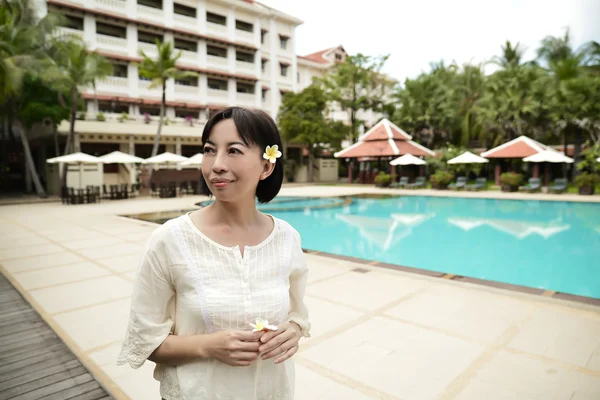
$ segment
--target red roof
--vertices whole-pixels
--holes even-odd
[[[297,56],[300,58],[319,63],[324,64],[331,64],[332,62],[324,57],[324,56],[327,52],[339,49],[346,53],[343,47],[341,45],[339,46],[330,48],[313,53],[309,54],[305,56]]]
[[[487,158],[522,158],[530,156],[549,149],[549,147],[538,142],[526,136],[521,136],[517,138],[494,148],[482,153],[481,156]]]
[[[434,152],[419,144],[411,140],[412,137],[385,118],[359,138],[358,142],[334,154],[335,158],[383,157],[394,156],[398,156],[406,154],[411,154],[415,156],[435,156]]]

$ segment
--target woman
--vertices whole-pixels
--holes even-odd
[[[153,233],[141,261],[136,278],[127,333],[118,362],[138,368],[148,359],[156,363],[154,377],[161,382],[160,391],[164,399],[284,400],[294,398],[294,367],[290,359],[297,351],[300,338],[309,336],[308,312],[303,300],[307,278],[307,269],[299,234],[287,222],[257,211],[256,199],[263,204],[272,200],[279,192],[283,179],[280,136],[274,121],[263,112],[234,107],[220,112],[208,121],[202,134],[203,152],[202,174],[204,194],[214,196],[215,203],[166,222]]]

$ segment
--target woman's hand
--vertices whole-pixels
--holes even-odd
[[[278,326],[278,331],[270,331],[264,334],[260,340],[263,344],[259,347],[258,351],[262,354],[261,358],[264,360],[276,357],[274,363],[278,364],[292,357],[299,349],[299,341],[302,336],[300,327],[296,324],[292,322],[285,322]]]
[[[208,358],[213,358],[232,366],[249,366],[252,362],[256,360],[259,354],[260,339],[266,333],[262,332],[255,332],[231,330],[226,330],[207,335],[208,342],[206,345],[206,351]]]

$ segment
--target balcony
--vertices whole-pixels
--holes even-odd
[[[255,76],[255,64],[241,61],[236,61],[236,73]]]
[[[58,27],[56,30],[57,36],[62,37],[73,37],[83,39],[84,37],[84,33],[83,31],[65,27]]]
[[[199,102],[199,87],[195,86],[181,85],[176,83],[174,86],[175,90],[174,89],[175,101],[182,101]]]
[[[196,19],[191,17],[178,14],[174,14],[174,26],[178,28],[190,30],[194,31],[198,31],[198,26],[197,21]]]
[[[105,10],[110,12],[114,12],[122,14],[126,14],[126,0],[96,0],[95,5],[97,9]]]
[[[241,30],[237,29],[239,30],[236,30],[236,41],[239,42],[248,43],[246,44],[254,45],[255,43],[255,37],[253,32],[249,32]]]
[[[96,34],[96,41],[98,49],[105,50],[114,53],[118,53],[126,55],[128,54],[128,42],[126,38],[121,38],[100,34]]]
[[[224,70],[228,70],[228,60],[227,58],[209,55],[207,55],[207,65],[208,69]]]
[[[121,77],[109,76],[102,79],[97,82],[97,90],[100,92],[121,93],[125,94],[129,93],[129,80],[125,77]]]
[[[209,87],[208,92],[208,104],[228,105],[229,103],[228,91],[224,90],[210,89]]]
[[[228,35],[228,27],[225,25],[218,24],[210,22],[207,22],[207,32],[209,36],[227,37]]]
[[[249,107],[254,108],[256,105],[256,95],[252,93],[236,93],[236,102],[238,106]]]
[[[165,15],[162,9],[159,9],[137,4],[137,13],[138,19],[140,19],[161,24],[164,24],[165,19]]]
[[[137,43],[138,47],[138,55],[140,51],[144,51],[145,54],[150,57],[154,57],[158,55],[157,48],[155,44],[152,44],[143,42],[139,42]]]
[[[182,55],[179,59],[179,62],[185,64],[190,64],[196,66],[199,64],[199,57],[197,52],[195,52],[184,50],[177,50],[175,51],[180,51]]]

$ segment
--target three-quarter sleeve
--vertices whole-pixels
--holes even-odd
[[[294,322],[300,326],[303,337],[310,337],[310,326],[308,310],[304,302],[304,298],[308,276],[308,268],[305,255],[302,249],[300,236],[297,231],[292,229],[293,235],[291,254],[291,269],[289,279],[290,286],[289,290],[290,302],[290,311],[288,315],[288,321]]]
[[[169,269],[169,265],[165,247],[156,238],[151,238],[141,259],[135,280],[133,292],[129,319],[125,338],[117,361],[117,365],[129,364],[134,369],[140,368],[152,353],[169,335],[173,326],[173,319],[171,312],[175,293],[173,287]]]

